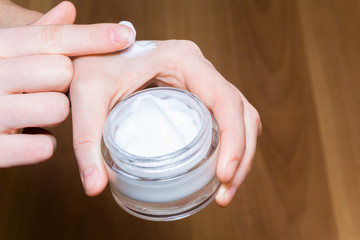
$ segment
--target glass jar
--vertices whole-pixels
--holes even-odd
[[[193,214],[202,209],[213,200],[220,185],[215,173],[219,150],[219,133],[216,120],[199,98],[184,90],[165,87],[156,87],[134,93],[117,104],[110,113],[105,123],[102,141],[102,151],[108,174],[111,191],[116,202],[127,212],[142,219],[157,221],[169,221],[184,218]],[[192,141],[180,149],[165,155],[147,157],[134,155],[121,148],[115,141],[115,135],[122,120],[128,113],[129,109],[136,99],[146,94],[165,100],[175,98],[185,104],[193,112],[192,117],[201,123],[197,135]]]

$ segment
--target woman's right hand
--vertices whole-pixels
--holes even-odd
[[[70,2],[63,2],[51,10],[31,25],[7,28],[0,28],[0,167],[6,167],[40,162],[51,157],[56,145],[56,139],[48,132],[42,129],[39,134],[26,134],[26,129],[23,134],[18,134],[20,129],[27,128],[51,127],[59,124],[66,119],[70,111],[69,100],[65,94],[68,90],[73,76],[73,67],[69,56],[85,55],[110,52],[116,51],[130,46],[135,41],[135,34],[129,27],[118,24],[71,25],[75,18],[75,8]],[[57,25],[43,25],[45,24],[59,24]]]

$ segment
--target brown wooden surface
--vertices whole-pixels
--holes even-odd
[[[351,240],[360,239],[360,39],[360,1],[356,0],[104,0],[76,0],[75,4],[78,10],[77,23],[116,22],[126,19],[133,22],[138,32],[138,39],[191,39],[199,45],[206,56],[228,80],[234,83],[248,98],[259,111],[263,121],[263,133],[259,140],[256,158],[251,173],[228,208],[223,209],[213,204],[194,216],[183,220],[167,223],[149,222],[134,218],[120,209],[113,200],[108,189],[98,197],[88,198],[83,192],[72,148],[70,119],[61,127],[53,130],[59,141],[55,156],[49,161],[40,165],[0,169],[0,239],[109,239],[113,237],[117,239],[282,239]],[[20,5],[45,12],[59,1],[31,0],[17,0]]]

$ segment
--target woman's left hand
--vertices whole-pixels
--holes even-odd
[[[127,96],[151,82],[160,86],[168,86],[185,89],[200,97],[206,105],[213,113],[218,122],[221,136],[220,154],[217,167],[217,175],[222,183],[215,201],[221,206],[225,206],[229,204],[238,188],[248,173],[255,153],[257,137],[261,131],[261,124],[259,114],[255,109],[246,99],[240,91],[222,77],[216,70],[209,61],[205,59],[200,50],[195,44],[189,41],[155,41],[156,47],[138,56],[130,56],[129,52],[125,53],[118,52],[110,54],[79,57],[74,60],[75,75],[70,87],[70,94],[72,106],[73,128],[73,139],[75,152],[86,193],[91,196],[99,194],[105,187],[108,180],[100,148],[103,126],[110,111],[119,100]]]

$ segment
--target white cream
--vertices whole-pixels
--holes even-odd
[[[197,113],[182,102],[175,98],[167,98],[166,100],[150,95],[144,95],[136,99],[129,108],[129,111],[124,119],[118,119],[119,125],[115,137],[116,144],[124,150],[131,154],[144,157],[152,157],[165,155],[176,151],[188,145],[197,135],[201,126],[200,120]]]
[[[153,49],[156,47],[156,43],[151,41],[136,41],[132,46],[126,49],[121,51],[120,55],[123,57],[130,58],[132,58],[144,55],[148,53]]]
[[[136,30],[131,22],[127,21],[122,21],[118,23],[126,26],[130,28],[134,31],[134,32],[136,36]]]
[[[152,220],[174,220],[188,216],[198,211],[208,204],[214,197],[220,183],[215,174],[216,167],[219,151],[219,134],[216,122],[204,104],[195,96],[183,90],[171,88],[163,88],[159,87],[144,90],[136,93],[124,99],[114,107],[108,117],[104,127],[102,151],[106,165],[111,188],[114,198],[125,211],[142,218]]]
[[[126,49],[122,50],[120,54],[122,57],[131,58],[144,55],[148,53],[153,49],[156,47],[156,43],[151,41],[136,41],[134,44]],[[118,23],[124,25],[125,25],[133,30],[136,36],[136,31],[132,23],[128,21],[122,21]]]

